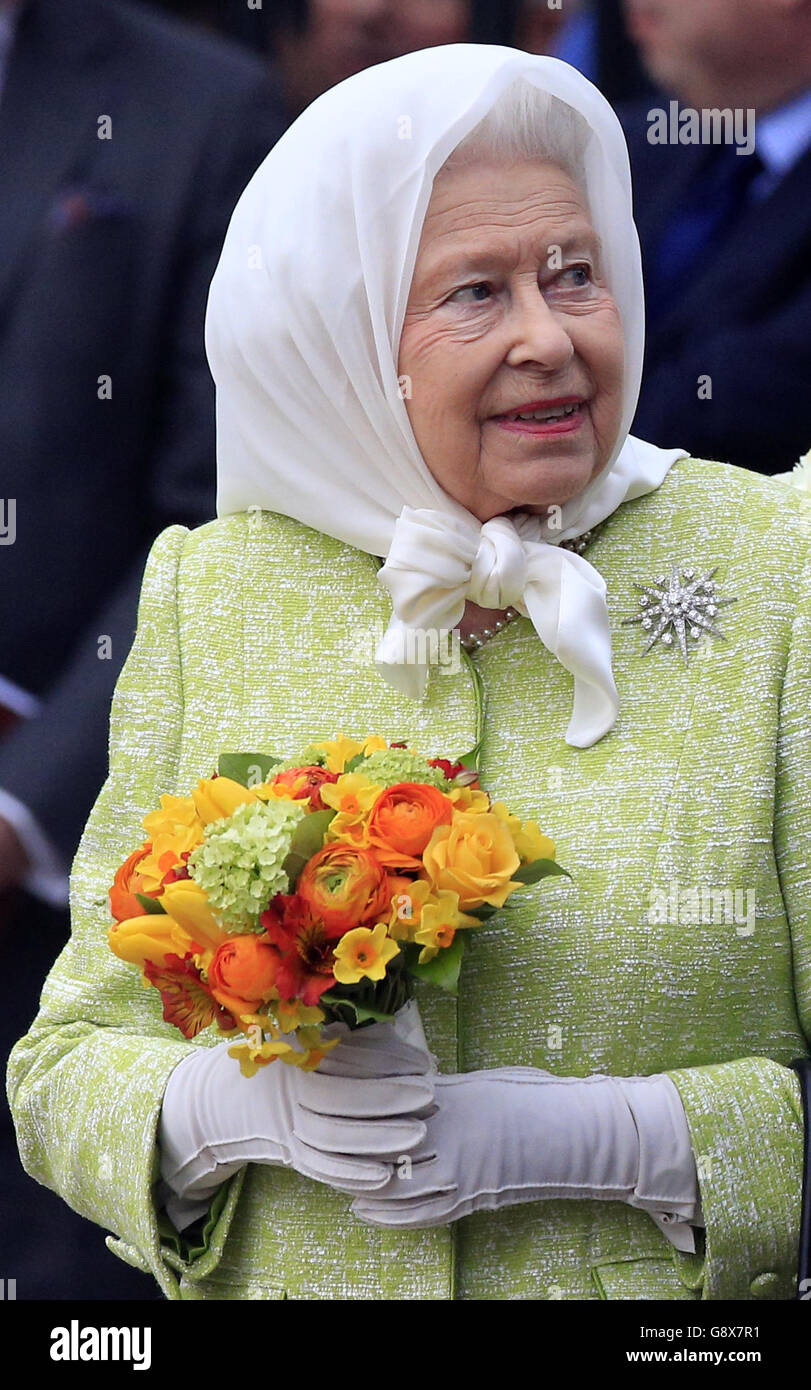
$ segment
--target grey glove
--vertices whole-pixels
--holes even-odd
[[[426,1135],[403,1159],[386,1185],[355,1198],[352,1212],[373,1225],[420,1228],[454,1221],[471,1212],[546,1198],[585,1198],[625,1201],[664,1221],[701,1221],[699,1190],[686,1121],[678,1091],[665,1074],[644,1078],[617,1078],[601,1075],[565,1079],[528,1066],[434,1077],[438,1108],[426,1121]]]
[[[162,1182],[159,1193],[176,1228],[182,1229],[205,1211],[216,1188],[247,1162],[283,1165],[352,1195],[386,1185],[396,1160],[426,1137],[425,1117],[435,1110],[430,1054],[403,1041],[392,1024],[376,1024],[351,1032],[341,1023],[325,1029],[328,1037],[341,1036],[341,1044],[326,1055],[316,1071],[307,1072],[278,1060],[247,1079],[227,1052],[233,1041],[196,1049],[173,1070],[166,1088],[158,1131]]]

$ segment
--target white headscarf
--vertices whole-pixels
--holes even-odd
[[[574,701],[566,742],[589,747],[614,725],[620,705],[613,676],[604,580],[585,558],[557,545],[598,524],[623,502],[655,489],[684,449],[662,450],[627,435],[637,402],[643,353],[643,292],[639,244],[633,221],[628,154],[619,121],[599,91],[567,63],[505,47],[459,44],[418,51],[365,70],[327,91],[309,106],[274,146],[243,192],[232,217],[207,303],[206,348],[217,391],[218,516],[257,506],[279,512],[371,554],[388,558],[378,576],[393,598],[393,618],[374,656],[380,675],[410,696],[421,697],[427,675],[406,629],[453,629],[461,619],[466,598],[492,609],[512,605],[531,620],[542,642],[574,676]],[[447,494],[430,472],[417,446],[396,376],[399,341],[421,230],[435,175],[460,140],[481,120],[503,90],[521,76],[580,111],[593,132],[585,153],[586,188],[593,224],[602,241],[606,280],[621,313],[626,359],[622,422],[610,461],[585,489],[563,506],[560,527],[527,512],[482,522]]]

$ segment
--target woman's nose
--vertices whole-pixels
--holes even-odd
[[[558,371],[565,367],[574,355],[574,348],[570,335],[558,316],[547,303],[539,286],[530,287],[526,286],[513,294],[509,322],[512,342],[505,362],[514,367],[531,360],[552,371]]]

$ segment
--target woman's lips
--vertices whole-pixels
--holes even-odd
[[[547,420],[530,420],[510,419],[505,416],[492,416],[492,422],[502,428],[513,432],[535,436],[559,435],[573,433],[582,427],[584,415],[584,403],[580,403],[569,415]]]

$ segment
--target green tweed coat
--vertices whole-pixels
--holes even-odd
[[[784,484],[722,464],[691,459],[677,462],[657,491],[623,505],[599,528],[586,553],[606,581],[620,713],[616,728],[590,749],[565,744],[573,681],[521,617],[456,669],[434,670],[421,703],[392,691],[367,660],[391,612],[375,558],[275,513],[252,509],[194,529],[171,525],[155,541],[145,574],[136,636],[111,706],[110,773],[89,819],[71,871],[72,937],[47,978],[37,1019],[11,1052],[7,1083],[25,1169],[109,1233],[108,1246],[126,1261],[152,1272],[169,1299],[791,1299],[794,1293],[803,1164],[802,1108],[791,1059],[808,1051],[811,1028],[811,592],[808,524],[799,497]],[[190,1043],[162,1019],[159,995],[107,949],[108,887],[117,866],[143,838],[141,819],[166,791],[184,793],[230,748],[291,754],[315,737],[378,733],[451,758],[472,748],[482,728],[481,782],[551,834],[573,879],[550,880],[478,934],[465,959],[458,1001],[420,987],[426,1039],[446,1072],[524,1063],[565,1075],[669,1073],[682,1096],[696,1154],[705,1222],[695,1254],[676,1251],[646,1213],[616,1201],[541,1201],[472,1215],[452,1225],[404,1232],[369,1227],[350,1214],[350,1197],[286,1169],[250,1164],[219,1190],[201,1243],[184,1243],[155,1208],[156,1126],[167,1077],[191,1048],[221,1041],[214,1027]],[[685,667],[674,643],[641,655],[644,633],[621,619],[638,611],[635,584],[667,571],[672,561],[716,572],[719,595],[738,599],[719,613],[727,640],[701,637]]]

